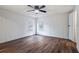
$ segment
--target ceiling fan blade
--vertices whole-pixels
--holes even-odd
[[[35,11],[33,10],[29,10],[26,12]]]
[[[41,9],[47,6],[43,5],[39,8]]]
[[[30,5],[26,5],[28,6],[33,8],[34,7]]]
[[[46,13],[48,11],[40,10],[39,11]]]

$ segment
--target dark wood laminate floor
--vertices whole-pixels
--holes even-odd
[[[51,37],[39,35],[34,35],[26,37],[11,41],[1,44],[0,45],[0,52],[5,53],[53,53],[64,52],[62,53],[69,52],[67,53],[71,52],[69,53],[76,52],[74,53],[78,52],[76,47],[76,43],[72,41],[65,39],[61,38]]]

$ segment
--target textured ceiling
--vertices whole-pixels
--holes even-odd
[[[65,13],[67,13],[73,9],[74,9],[74,6],[72,5],[46,5],[46,8],[43,9],[45,10],[50,14]],[[15,12],[22,13],[23,13],[29,10],[32,10],[32,8],[31,8],[26,5],[0,5],[0,9],[2,9]]]

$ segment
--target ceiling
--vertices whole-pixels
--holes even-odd
[[[73,5],[46,5],[46,8],[43,9],[45,10],[50,14],[65,13],[67,13],[75,8],[74,7]],[[27,6],[28,5],[0,5],[0,9],[2,9],[14,12],[23,13],[24,13],[29,10],[32,10],[32,8]]]

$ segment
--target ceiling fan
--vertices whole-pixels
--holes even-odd
[[[48,11],[43,10],[41,10],[47,6],[43,5],[42,6],[36,5],[34,6],[30,5],[26,5],[28,6],[32,8],[33,8],[33,10],[29,10],[26,12],[29,12],[34,11],[37,15],[39,11],[40,12],[46,13]]]

